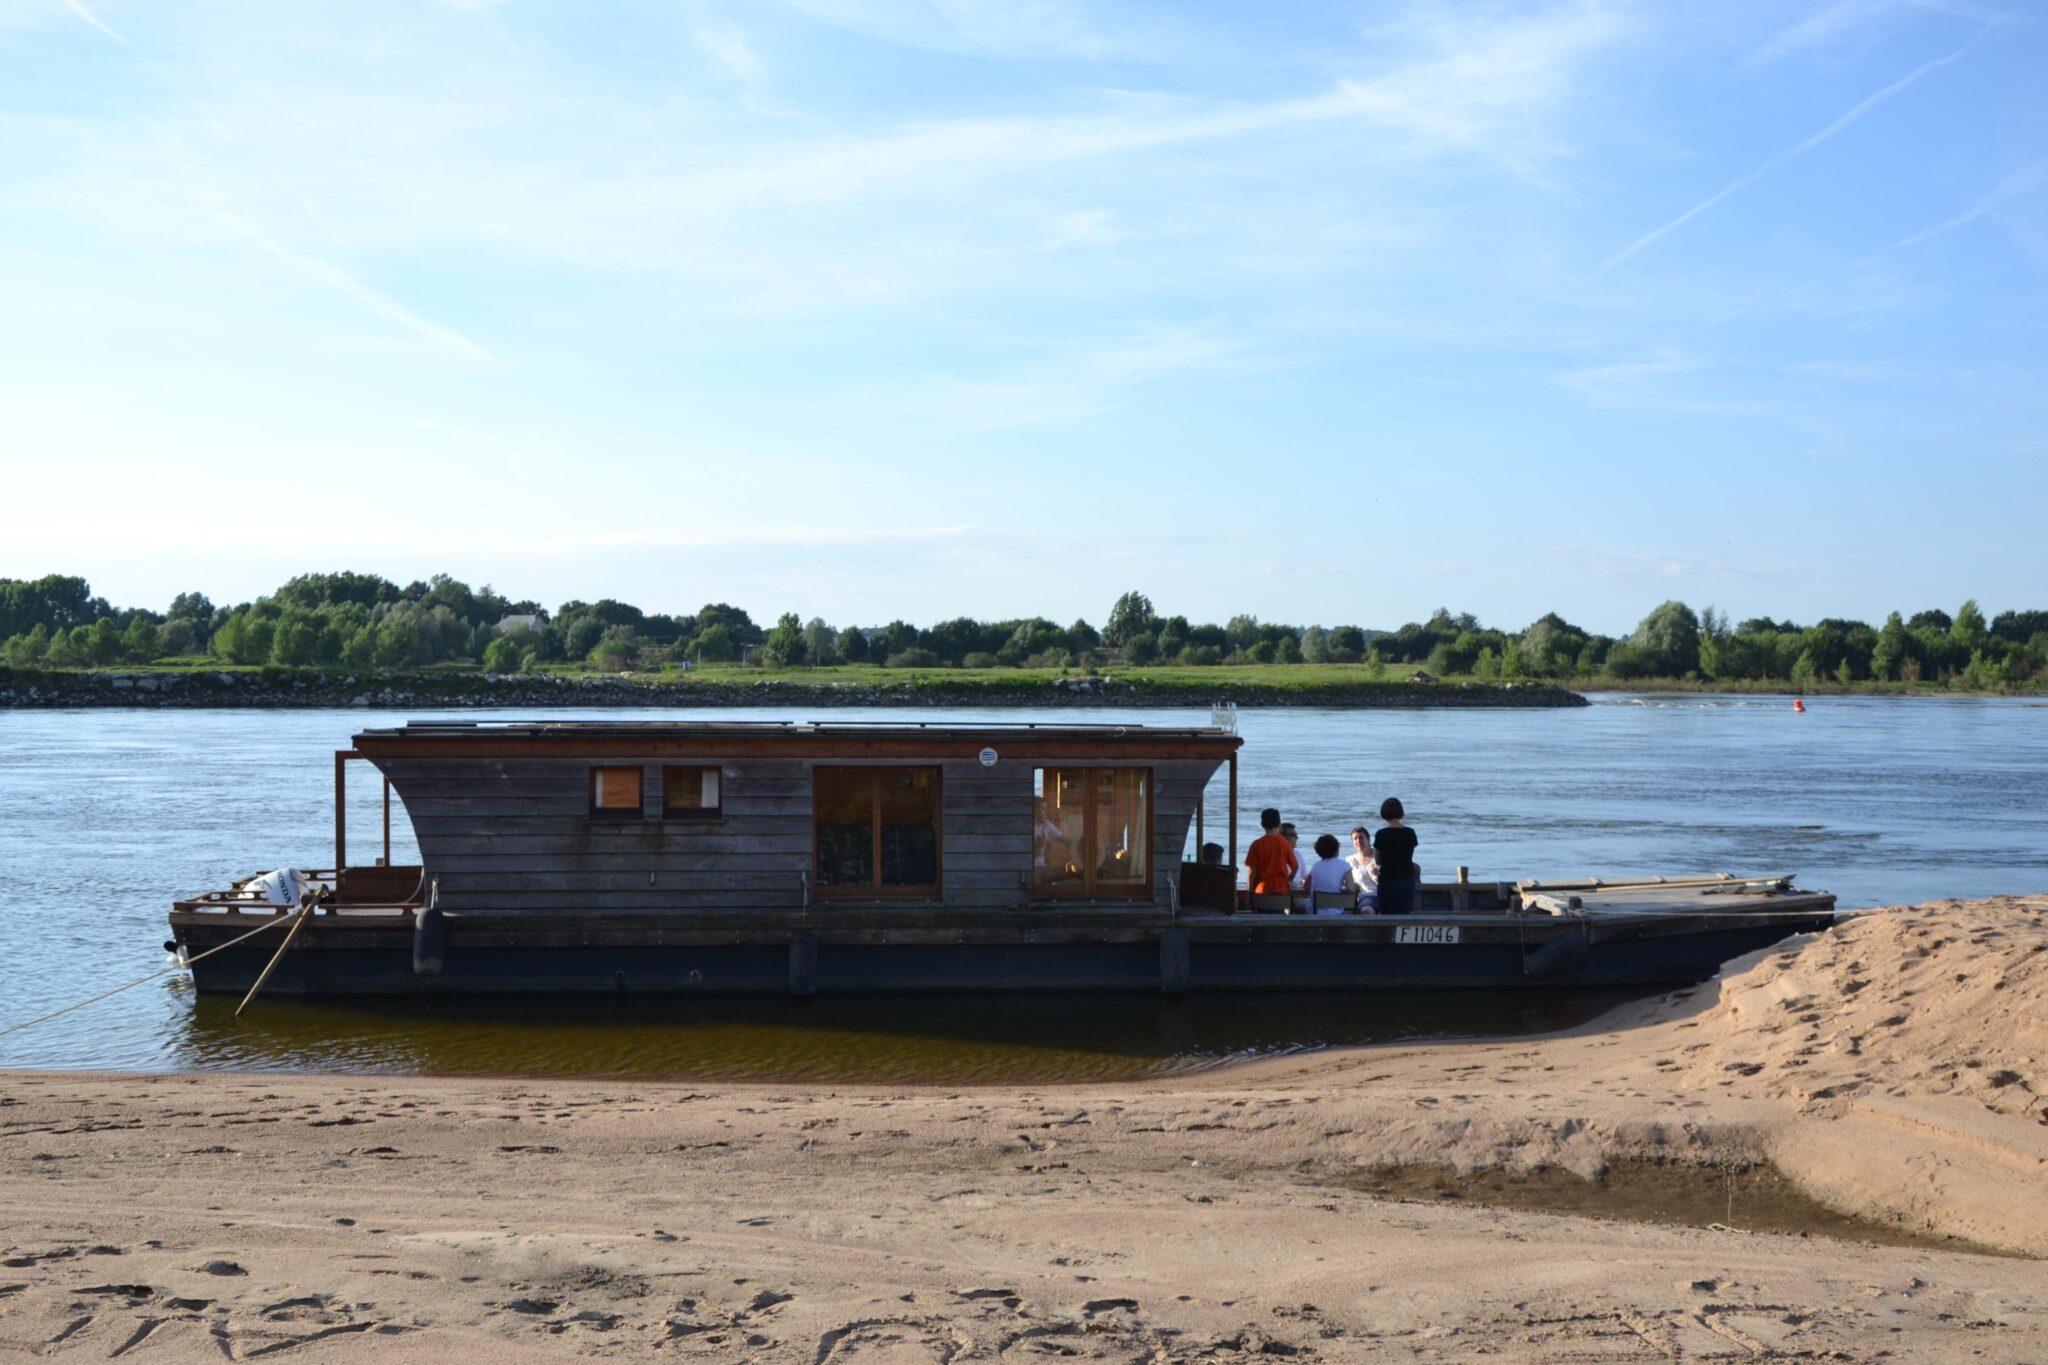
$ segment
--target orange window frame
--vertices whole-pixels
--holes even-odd
[[[1040,886],[1032,876],[1030,892],[1033,899],[1148,899],[1153,897],[1157,874],[1154,860],[1156,776],[1152,768],[1121,765],[1115,767],[1070,765],[1038,767],[1040,792],[1048,788],[1058,773],[1078,773],[1089,778],[1103,772],[1141,773],[1144,777],[1144,853],[1147,872],[1142,883],[1099,885],[1096,868],[1097,857],[1093,845],[1098,791],[1093,781],[1082,781],[1084,795],[1082,833],[1087,844],[1080,862],[1083,880],[1081,886]],[[1036,849],[1036,832],[1034,828],[1032,847]],[[1036,820],[1035,805],[1030,815]]]
[[[595,765],[589,770],[588,787],[588,812],[591,819],[605,821],[636,821],[644,818],[646,790],[645,768],[637,765]],[[599,802],[601,779],[604,774],[631,774],[637,798],[631,806],[601,806]]]
[[[813,769],[813,795],[811,868],[815,895],[822,900],[849,900],[903,898],[929,899],[940,896],[944,878],[943,797],[943,769],[938,765],[908,765],[820,764]],[[870,857],[875,881],[865,885],[827,884],[818,877],[819,865],[817,794],[816,773],[829,771],[837,773],[862,772],[870,778]],[[882,869],[882,780],[907,771],[929,772],[931,779],[935,882],[927,884],[892,884],[879,882]]]

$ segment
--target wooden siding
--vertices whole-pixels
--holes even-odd
[[[801,909],[812,855],[811,768],[817,763],[845,763],[844,757],[751,757],[721,761],[722,811],[718,818],[663,819],[659,758],[647,759],[641,820],[590,817],[590,755],[459,759],[431,753],[380,755],[371,760],[389,777],[412,821],[427,875],[438,879],[440,903],[447,910],[537,914],[666,911],[685,917],[710,910]],[[1071,911],[1076,900],[1034,901],[1030,893],[1035,759],[1002,759],[987,769],[974,757],[936,758],[926,750],[910,758],[862,760],[884,765],[934,764],[942,769],[941,852],[944,879],[939,898],[813,902],[812,913],[822,925],[851,908]],[[1153,878],[1150,898],[1104,898],[1099,904],[1135,912],[1166,907],[1197,800],[1226,753],[1213,745],[1201,758],[1120,757],[1114,761],[1051,758],[1048,767],[1146,767],[1153,772]],[[618,767],[617,755],[596,760]]]

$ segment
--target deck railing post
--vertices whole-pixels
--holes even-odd
[[[391,863],[391,801],[392,785],[387,775],[382,782],[382,855],[380,866],[389,867]]]

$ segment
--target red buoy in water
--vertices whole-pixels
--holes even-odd
[[[1793,705],[1794,713],[1803,713],[1806,709],[1802,698],[1795,698]]]

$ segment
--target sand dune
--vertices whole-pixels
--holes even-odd
[[[1375,1198],[1367,1171],[1407,1163],[1469,1171],[1560,1166],[1590,1177],[1629,1157],[1730,1168],[1768,1159],[1811,1194],[1900,1230],[2048,1256],[2048,1068],[2048,897],[1926,906],[1876,913],[1742,965],[1719,983],[1666,997],[1565,1036],[1323,1054],[1128,1086],[956,1089],[526,1083],[485,1080],[0,1075],[0,1349],[79,1359],[558,1359],[571,1356],[821,1362],[1320,1359],[2048,1359],[2048,1262],[2011,1255],[1540,1214],[1450,1198]]]

